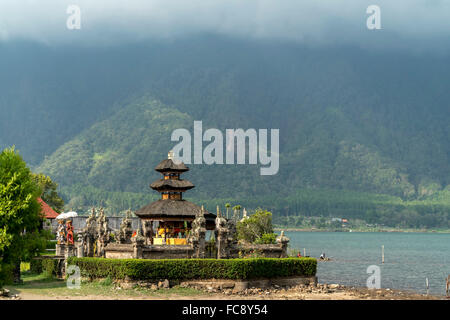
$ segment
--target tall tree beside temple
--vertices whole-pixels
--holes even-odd
[[[46,203],[54,210],[58,213],[62,212],[64,208],[64,201],[57,192],[58,184],[53,181],[50,177],[41,173],[39,174],[32,174],[34,180],[38,185],[41,190],[41,199]]]
[[[25,260],[29,260],[36,252],[45,248],[46,240],[46,234],[40,230],[40,227],[42,218],[40,205],[37,200],[40,195],[40,191],[38,186],[33,179],[31,172],[22,158],[16,151],[14,147],[3,150],[0,154],[0,284],[7,279],[12,279],[13,273],[15,279],[20,279],[20,261]]]

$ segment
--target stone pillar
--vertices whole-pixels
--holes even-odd
[[[69,257],[75,256],[75,249],[74,245],[67,245],[65,246],[64,255],[65,259],[67,259]]]
[[[193,249],[193,258],[205,258],[206,245],[205,241],[206,227],[206,220],[204,216],[204,209],[202,205],[201,210],[196,213],[196,217],[191,225],[191,230],[189,234],[188,241],[192,245]]]
[[[228,245],[226,244],[228,243],[227,238],[228,237],[227,232],[219,231],[217,241],[217,258],[220,259],[224,259],[228,258],[227,249]]]
[[[84,257],[84,245],[82,243],[78,243],[77,246],[77,257],[80,258]]]
[[[139,243],[137,242],[133,244],[133,258],[136,259],[143,259],[143,243]]]
[[[94,244],[95,240],[93,238],[89,233],[86,241],[87,249],[87,257],[94,257]]]
[[[206,245],[205,242],[205,233],[206,233],[205,229],[200,229],[199,234],[198,244],[197,251],[197,257],[200,258],[205,258]]]
[[[55,255],[58,256],[63,256],[65,255],[66,245],[64,244],[56,244],[56,250]]]
[[[104,244],[102,240],[102,239],[98,238],[100,239],[97,239],[96,246],[96,256],[99,257],[104,257]]]
[[[61,249],[60,244],[56,244],[55,249],[56,249],[55,254],[56,256],[60,256],[61,254]]]
[[[192,258],[199,258],[199,250],[198,239],[194,238],[190,240],[190,244],[192,245],[193,251]]]
[[[145,243],[146,245],[150,245],[152,244],[153,232],[153,221],[150,221],[142,220],[142,225],[143,235],[145,239]]]
[[[132,237],[133,249],[133,258],[136,259],[143,259],[143,248],[145,240],[145,239],[141,234],[140,229],[138,229],[138,231],[135,237],[133,239]]]

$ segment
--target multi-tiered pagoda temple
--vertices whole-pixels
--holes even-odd
[[[184,163],[173,159],[173,153],[169,152],[168,159],[163,160],[154,169],[163,175],[162,179],[157,180],[150,185],[151,188],[161,193],[161,199],[154,202],[136,211],[136,215],[144,221],[159,222],[158,230],[152,242],[154,244],[185,244],[187,233],[191,227],[191,223],[202,209],[197,205],[183,199],[183,193],[195,187],[190,181],[179,178],[181,174],[190,170]],[[205,210],[206,226],[207,230],[214,230],[215,226],[215,215]]]

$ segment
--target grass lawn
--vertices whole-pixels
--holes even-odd
[[[42,274],[32,274],[28,271],[23,271],[22,276],[23,284],[4,286],[10,290],[12,294],[18,294],[25,299],[31,298],[46,299],[44,298],[55,299],[70,299],[71,297],[79,299],[95,297],[99,299],[123,299],[132,298],[143,299],[147,298],[152,299],[168,299],[182,297],[193,298],[198,295],[204,295],[207,293],[190,288],[183,288],[177,286],[167,289],[150,290],[152,289],[139,287],[128,289],[117,289],[117,286],[109,279],[99,281],[87,282],[83,281],[79,289],[68,289],[64,280],[49,278]]]

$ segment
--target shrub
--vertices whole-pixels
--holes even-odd
[[[31,273],[35,274],[39,274],[43,273],[48,277],[56,276],[58,273],[58,263],[59,263],[58,259],[44,258],[38,258],[36,259],[32,259],[30,263],[30,269]]]
[[[13,283],[13,270],[14,268],[12,264],[8,264],[3,262],[0,257],[0,288],[4,285]]]
[[[58,262],[60,262],[56,259],[42,259],[42,270],[44,274],[48,277],[56,276],[58,272]]]
[[[42,259],[32,259],[30,262],[30,272],[33,274],[39,274],[43,272],[42,267]]]
[[[315,276],[317,267],[317,260],[312,258],[286,258],[226,259],[222,260],[216,259],[168,259],[162,260],[126,259],[82,258],[71,257],[68,261],[68,265],[72,264],[76,265],[80,268],[82,276],[92,279],[97,278],[105,278],[109,277],[115,280],[129,278],[135,280],[182,279],[243,279],[270,278],[294,276]]]
[[[56,241],[48,240],[46,244],[46,249],[56,249],[56,245],[57,243]]]
[[[266,210],[262,210],[261,208],[258,208],[253,215],[242,220],[238,222],[236,226],[237,230],[237,236],[239,240],[250,243],[262,243],[261,240],[263,236],[268,234],[273,234],[272,217],[272,213]]]
[[[277,234],[273,233],[263,233],[261,237],[255,240],[255,244],[276,244],[276,240]]]

